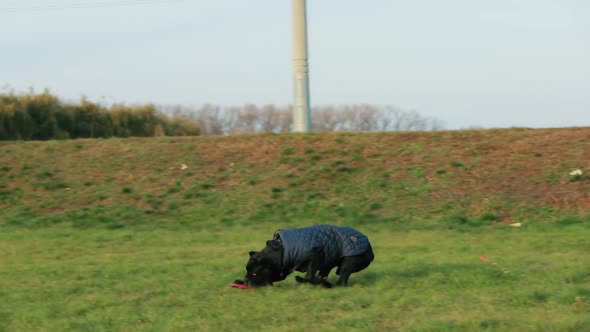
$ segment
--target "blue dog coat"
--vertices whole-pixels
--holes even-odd
[[[276,231],[274,238],[280,238],[283,245],[283,266],[302,272],[306,271],[304,264],[309,260],[315,251],[319,249],[323,254],[322,267],[332,267],[336,265],[338,260],[343,257],[358,255],[365,253],[371,247],[367,236],[356,230],[350,227],[327,225],[316,225],[308,227],[289,229]]]

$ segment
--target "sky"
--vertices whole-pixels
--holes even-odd
[[[311,103],[316,106],[350,104],[391,105],[441,120],[447,129],[480,128],[590,126],[590,0],[413,0],[307,0]],[[50,91],[64,100],[77,101],[83,97],[99,103],[154,103],[160,105],[198,106],[207,103],[231,106],[249,103],[287,105],[293,102],[293,88],[291,0],[1,0],[0,5],[0,88],[2,92]]]

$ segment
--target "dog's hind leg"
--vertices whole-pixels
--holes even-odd
[[[353,273],[354,267],[353,261],[347,257],[347,258],[343,259],[336,272],[336,274],[340,276],[339,280],[337,284],[338,285],[348,286],[348,280],[351,274]]]
[[[347,286],[348,284],[348,280],[351,274],[363,270],[370,265],[370,264],[374,259],[374,254],[371,247],[369,250],[363,254],[354,256],[344,257],[338,266],[336,274],[341,276],[337,284]]]

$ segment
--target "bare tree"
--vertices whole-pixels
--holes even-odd
[[[224,128],[224,116],[220,106],[216,105],[209,104],[205,104],[199,109],[197,111],[199,122],[202,128],[204,128],[207,134],[212,135],[220,135],[225,133]]]
[[[174,117],[182,117],[198,124],[206,134],[215,135],[262,132],[289,132],[293,126],[292,106],[278,107],[274,105],[266,105],[261,108],[253,104],[223,108],[218,105],[206,104],[198,108],[189,108],[178,106],[172,106],[160,108],[166,113],[170,114]],[[414,110],[406,111],[393,106],[378,106],[367,104],[354,104],[356,105],[320,106],[313,107],[312,118],[313,129],[317,131],[382,131],[439,130],[445,127],[439,119],[424,117]]]
[[[312,109],[312,114],[313,122],[312,120],[313,129],[317,131],[336,131],[339,124],[339,120],[336,114],[337,112],[335,106],[327,106],[325,107],[316,107]]]
[[[293,126],[293,107],[294,106],[290,105],[280,109],[279,125],[278,130],[280,132],[290,132]]]
[[[378,109],[374,106],[366,104],[357,105],[356,114],[356,121],[357,130],[362,131],[373,131],[377,130],[378,126],[378,117],[379,119]]]
[[[260,115],[260,131],[265,132],[277,132],[280,125],[280,116],[279,111],[275,105],[266,105],[259,111]]]

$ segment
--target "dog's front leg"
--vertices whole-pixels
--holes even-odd
[[[308,282],[315,285],[321,284],[325,287],[330,288],[331,284],[326,280],[327,278],[320,276],[318,276],[319,268],[322,262],[323,258],[323,250],[320,248],[313,248],[313,252],[308,264],[305,277],[303,278],[299,276],[295,277],[298,282]]]

